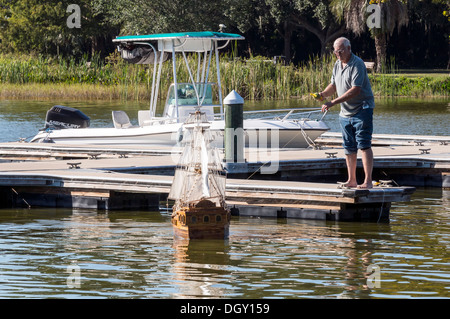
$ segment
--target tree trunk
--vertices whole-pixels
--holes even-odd
[[[294,26],[302,28],[314,34],[319,40],[321,44],[321,56],[327,53],[327,44],[336,39],[343,34],[344,34],[345,30],[344,26],[338,25],[333,24],[325,30],[319,26],[311,24],[306,21],[299,18],[293,15],[292,23]]]
[[[319,37],[319,38],[321,42],[321,56],[322,56],[326,55],[327,51],[329,51],[332,46],[333,42],[339,37],[345,33],[345,28],[341,26],[342,27],[340,27],[336,29],[335,27],[331,28],[327,28],[326,33],[324,38]]]
[[[375,44],[377,59],[377,69],[376,67],[377,72],[380,72],[385,68],[386,64],[386,48],[387,46],[386,41],[386,37],[384,33],[379,33],[375,35]]]
[[[447,70],[449,70],[450,68],[450,40],[448,43],[448,59]]]
[[[320,39],[321,45],[321,51],[320,56],[325,56],[327,52],[327,43],[324,39]]]
[[[293,26],[287,21],[285,21],[284,24],[284,54],[286,63],[289,63],[292,57],[291,54],[291,41],[293,30]]]

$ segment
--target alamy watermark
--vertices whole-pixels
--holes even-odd
[[[214,139],[211,143],[216,147],[220,148],[224,147],[224,141],[225,135],[231,142],[230,149],[231,153],[225,155],[224,162],[227,163],[246,163],[244,162],[261,163],[258,169],[261,174],[273,174],[277,173],[279,169],[280,153],[280,129],[251,129],[245,130],[242,128],[226,128],[222,134],[217,132],[212,132]],[[171,139],[182,143],[174,146],[176,148],[183,145],[185,131],[180,131],[172,133]],[[171,152],[172,160],[174,163],[178,162],[179,153],[175,151]],[[245,150],[248,150],[247,155]]]
[[[66,22],[68,28],[81,28],[81,10],[79,5],[75,4],[69,4],[66,10],[67,13],[71,13],[67,19]]]
[[[381,28],[381,7],[377,4],[370,4],[366,9],[366,13],[371,13],[368,17],[366,21],[367,25],[370,29],[377,28]]]
[[[367,267],[366,272],[368,275],[366,282],[368,288],[372,289],[375,288],[380,288],[381,286],[381,269],[378,265],[374,264],[372,264]]]
[[[79,266],[75,264],[70,264],[72,265],[67,266],[66,272],[70,274],[69,275],[66,280],[66,284],[68,288],[80,288],[81,286],[81,270]]]
[[[244,143],[248,144],[249,151],[247,155],[247,161],[252,162],[261,163],[259,170],[261,174],[274,174],[278,172],[279,166],[279,153],[280,129],[251,129],[245,130],[242,128],[232,129],[234,128],[226,128],[224,133],[226,138],[231,141],[231,149],[234,153],[234,143],[236,139],[237,147],[237,163],[241,163],[245,162],[245,150]],[[234,155],[230,154],[225,159],[226,162],[233,162]]]

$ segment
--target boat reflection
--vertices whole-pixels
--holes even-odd
[[[233,295],[234,284],[233,274],[229,272],[230,257],[229,253],[230,247],[228,240],[195,240],[179,237],[175,237],[173,245],[174,251],[174,263],[172,267],[173,274],[173,278],[177,284],[177,291],[171,296],[174,298],[196,298],[200,297],[217,298]]]

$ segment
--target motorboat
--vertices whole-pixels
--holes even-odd
[[[120,36],[113,40],[117,45],[122,58],[131,63],[142,64],[153,64],[152,85],[149,110],[138,110],[138,125],[133,125],[125,111],[112,111],[112,127],[90,127],[90,119],[79,110],[65,106],[55,105],[47,113],[45,127],[29,141],[35,143],[44,142],[70,144],[177,146],[182,139],[183,133],[182,123],[195,111],[201,110],[210,122],[210,131],[217,136],[215,140],[216,146],[223,147],[223,135],[225,127],[225,119],[219,61],[219,50],[223,49],[232,41],[245,39],[241,35],[230,33],[205,31],[143,35]],[[323,121],[323,116],[319,119],[312,119],[310,116],[320,114],[320,109],[291,108],[253,111],[245,111],[243,126],[245,134],[245,146],[291,148],[304,148],[314,144],[314,140],[330,128]],[[173,82],[168,89],[167,96],[162,114],[156,114],[163,62],[172,59]],[[188,78],[178,82],[177,71],[177,58],[181,58],[188,72]],[[216,71],[214,80],[211,70],[215,64]],[[189,59],[189,54],[194,57]]]

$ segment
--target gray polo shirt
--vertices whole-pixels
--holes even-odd
[[[359,95],[345,102],[341,103],[340,102],[341,108],[340,116],[345,117],[350,117],[356,114],[362,107],[367,108],[374,108],[375,104],[370,82],[368,77],[367,70],[363,61],[358,57],[352,53],[350,60],[344,68],[339,60],[335,63],[331,79],[331,83],[335,85],[339,97],[354,86],[362,87]]]

